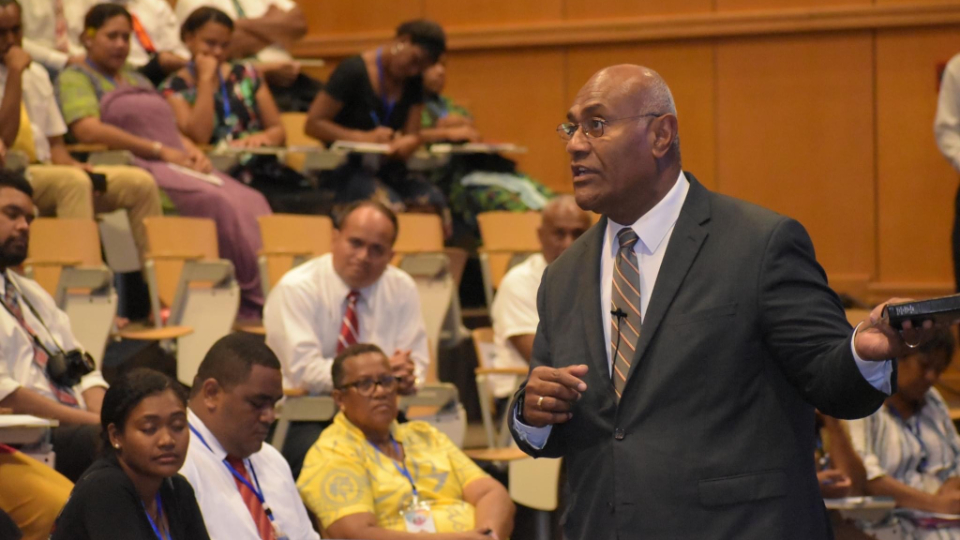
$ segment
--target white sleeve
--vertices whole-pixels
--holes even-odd
[[[48,111],[44,116],[45,123],[40,126],[43,132],[48,138],[61,136],[66,134],[67,128],[58,105],[54,90],[48,74],[45,69],[39,66],[30,66],[31,77],[36,78],[36,84],[38,89],[39,97],[44,103]]]
[[[332,358],[324,358],[318,331],[311,325],[317,317],[320,308],[312,298],[303,291],[295,287],[281,283],[270,294],[264,308],[264,324],[266,332],[266,343],[277,355],[281,363],[285,380],[295,388],[303,389],[312,394],[330,394],[333,388],[331,373]]]
[[[943,74],[940,89],[934,124],[934,131],[937,144],[941,152],[950,162],[955,169],[960,171],[960,55],[950,60]]]
[[[291,0],[271,0],[269,3],[284,11],[289,11],[298,6],[295,2]]]
[[[511,337],[536,333],[539,320],[536,302],[537,287],[527,287],[520,274],[508,274],[502,282],[495,296],[491,311],[491,317],[496,334],[506,339]]]
[[[46,47],[35,41],[23,38],[23,48],[33,59],[50,69],[57,71],[61,70],[66,66],[69,56],[66,54],[54,48]]]
[[[408,321],[400,324],[396,341],[396,348],[402,350],[411,350],[411,358],[415,365],[415,375],[420,381],[420,387],[425,381],[427,372],[431,361],[427,336],[418,293],[415,285],[411,281],[408,287],[404,288],[402,305],[398,314],[398,321]],[[384,351],[389,357],[395,351]]]
[[[892,360],[878,361],[866,361],[860,358],[856,351],[854,343],[855,342],[856,330],[851,340],[851,348],[854,359],[857,366],[865,380],[876,389],[884,393],[888,396],[892,394],[892,382],[893,364]]]
[[[166,0],[159,0],[157,3],[159,12],[158,15],[159,20],[156,23],[156,47],[159,52],[170,52],[185,59],[189,59],[191,57],[190,53],[184,44],[180,39],[180,24],[172,9]]]
[[[520,421],[517,414],[516,407],[511,412],[514,418],[514,424],[520,438],[538,450],[543,449],[547,443],[552,430],[552,425],[548,425],[540,428],[528,426]]]
[[[875,449],[877,444],[876,435],[880,420],[879,412],[862,419],[846,421],[852,445],[861,458],[865,467],[867,480],[872,480],[883,476],[887,474],[881,465]]]

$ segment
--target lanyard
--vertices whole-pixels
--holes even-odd
[[[893,415],[902,423],[907,430],[916,440],[920,447],[920,455],[921,457],[916,470],[921,473],[925,472],[927,465],[928,454],[926,445],[922,439],[921,434],[921,418],[916,414],[916,431],[910,425],[900,414],[894,407],[888,405],[888,408]]]
[[[411,486],[414,499],[419,499],[419,495],[413,479],[404,459],[400,460],[400,465],[398,465],[397,461],[384,454],[393,464],[399,473],[403,475],[409,482]],[[396,455],[400,457],[400,449],[398,444],[391,433],[390,439],[395,450]],[[377,451],[382,453],[378,447],[372,443],[370,443]]]
[[[228,123],[232,110],[229,98],[229,94],[227,90],[225,81],[220,70],[220,66],[218,64],[217,72],[222,99],[223,109],[223,117],[224,123]],[[188,64],[188,68],[194,80],[194,84],[196,84],[197,78],[194,61],[192,61]]]
[[[382,60],[382,47],[377,49],[377,54],[376,59],[378,71],[378,75],[381,88],[380,96],[384,111],[384,117],[376,123],[386,126],[396,105],[396,101],[392,101],[388,99],[386,91],[386,86],[384,78],[384,70]],[[374,113],[374,120],[377,121],[378,119]]]
[[[261,489],[255,469],[251,461],[247,460],[247,464],[255,482],[256,487],[252,484],[224,458],[222,462],[236,479],[244,484],[256,497],[261,504],[267,516],[272,523],[275,519],[272,512],[265,502],[265,498]],[[189,425],[191,431],[212,454],[212,449],[205,439],[194,426]]]
[[[115,88],[120,86],[119,85],[118,81],[113,77],[105,73],[101,70],[87,57],[84,62],[96,73],[108,80]]]
[[[150,54],[156,54],[157,50],[148,33],[137,16],[130,12],[134,32],[144,51]]]
[[[147,511],[141,499],[141,504],[143,507],[148,520],[155,534],[159,540],[164,540],[164,537],[161,533],[157,523],[153,519]],[[163,517],[162,505],[159,491],[156,495],[157,516],[157,520],[161,526],[163,521],[162,515]],[[169,528],[166,532],[166,540],[171,540]]]

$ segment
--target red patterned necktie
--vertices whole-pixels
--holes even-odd
[[[264,509],[262,504],[257,496],[250,488],[247,484],[251,482],[250,476],[248,473],[243,460],[232,456],[227,456],[226,461],[248,482],[246,484],[234,475],[234,480],[251,515],[262,540],[275,540],[272,524]]]
[[[32,329],[26,322],[19,301],[19,295],[9,276],[4,276],[4,303],[24,330],[30,335],[34,353],[34,361],[47,377],[46,367],[48,360],[48,354],[38,344],[38,339]],[[61,387],[48,379],[51,389],[59,402],[76,408],[79,404],[71,389]]]
[[[357,343],[359,335],[359,326],[356,308],[357,302],[360,296],[359,291],[351,290],[346,299],[347,305],[343,318],[338,338],[337,353],[338,354],[348,347]]]

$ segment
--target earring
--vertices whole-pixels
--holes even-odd
[[[114,448],[118,450],[119,450],[121,446],[120,445],[119,443],[118,443],[114,445]]]

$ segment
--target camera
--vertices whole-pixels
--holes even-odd
[[[92,358],[87,352],[75,349],[64,352],[59,351],[48,355],[46,370],[49,379],[59,386],[69,388],[78,384],[83,376],[95,370],[95,364]]]

